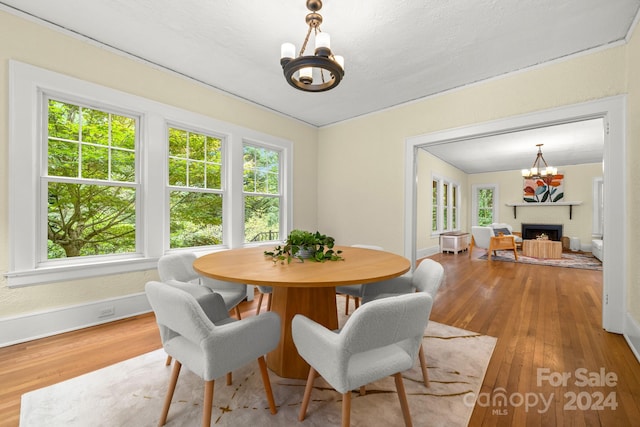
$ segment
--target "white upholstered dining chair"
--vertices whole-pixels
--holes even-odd
[[[434,302],[439,289],[444,279],[444,269],[442,265],[433,259],[428,258],[421,260],[414,271],[399,277],[367,285],[371,289],[367,289],[363,298],[363,306],[371,301],[415,292],[423,292],[429,294]],[[418,357],[423,377],[423,382],[426,387],[430,386],[429,382],[427,362],[424,347],[421,342]]]
[[[280,317],[275,313],[271,312],[241,320],[230,318],[224,302],[219,294],[209,293],[196,298],[187,292],[165,283],[153,281],[146,284],[145,289],[148,299],[156,317],[164,349],[175,361],[167,393],[159,422],[160,427],[166,423],[171,402],[182,364],[205,381],[202,421],[203,426],[210,427],[215,379],[225,375],[257,358],[271,414],[275,414],[277,411],[265,362],[264,355],[276,347],[280,338]]]
[[[342,394],[342,426],[350,426],[351,391],[372,382],[390,375],[394,376],[396,387],[406,427],[412,425],[410,413],[401,372],[412,367],[415,361],[432,306],[432,297],[426,293],[411,293],[394,297],[385,298],[364,304],[350,316],[342,329],[338,331],[332,331],[302,315],[296,315],[292,322],[293,340],[300,355],[310,366],[309,373],[299,416],[300,421],[304,420],[316,376],[320,375],[338,392]]]
[[[214,292],[219,294],[224,299],[225,305],[229,311],[234,310],[238,319],[241,319],[241,315],[238,305],[247,297],[247,286],[242,284],[227,282],[206,277],[199,275],[193,268],[193,262],[197,257],[195,253],[189,252],[181,252],[162,256],[158,262],[158,270],[160,281],[173,285],[183,283],[195,283],[203,286],[203,292]]]
[[[364,290],[365,286],[361,284],[354,285],[336,286],[336,293],[339,294],[345,295],[346,299],[345,306],[345,315],[349,315],[349,303],[350,297],[353,297],[356,310],[359,307]],[[351,246],[353,247],[362,248],[382,251],[384,249],[380,246],[374,245],[359,244],[355,244]]]

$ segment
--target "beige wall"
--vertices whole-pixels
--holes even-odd
[[[603,176],[602,163],[585,165],[558,166],[560,172],[564,173],[564,202],[575,201],[582,201],[581,205],[573,207],[572,220],[569,219],[569,206],[538,207],[518,207],[516,220],[513,216],[513,208],[506,206],[506,203],[522,203],[522,179],[520,170],[468,175],[469,192],[474,184],[497,184],[499,193],[498,214],[499,222],[509,223],[515,231],[521,231],[521,223],[552,224],[563,224],[563,235],[571,237],[579,237],[583,246],[591,244],[592,236],[593,204],[592,187],[594,178]]]
[[[0,196],[0,274],[8,270],[9,260],[7,236],[8,232],[7,212],[8,194],[7,160],[8,156],[8,60],[12,59],[192,111],[294,142],[294,227],[312,229],[316,227],[316,170],[317,130],[313,128],[171,73],[153,68],[141,62],[116,53],[0,11],[0,106]],[[156,277],[156,270],[136,273],[13,289],[7,288],[6,279],[0,276],[0,318],[45,310],[141,292],[145,282]]]

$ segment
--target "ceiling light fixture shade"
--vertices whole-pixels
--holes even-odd
[[[544,144],[537,144],[538,152],[536,157],[531,168],[522,170],[522,176],[526,178],[544,178],[549,176],[553,176],[557,174],[557,168],[550,166],[548,166],[542,154],[541,148]],[[542,168],[541,162],[545,165]]]
[[[318,12],[322,7],[322,0],[306,0],[306,6],[312,12],[306,15],[305,21],[309,27],[299,55],[295,57],[295,46],[291,43],[284,43],[281,47],[281,63],[286,80],[293,87],[304,91],[317,92],[329,90],[337,86],[344,76],[344,57],[333,54],[330,47],[330,38],[329,34],[321,32],[320,26],[322,22],[322,17]],[[313,31],[315,42],[314,55],[304,55],[310,36]]]

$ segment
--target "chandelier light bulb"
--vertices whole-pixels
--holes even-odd
[[[310,67],[304,67],[306,68],[301,68],[299,72],[299,81],[305,84],[312,84],[313,82],[313,69]]]
[[[294,58],[295,56],[295,44],[291,43],[286,42],[288,43],[283,43],[281,46],[281,58]]]

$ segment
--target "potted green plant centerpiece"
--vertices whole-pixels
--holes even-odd
[[[285,261],[289,264],[293,258],[297,258],[302,262],[306,259],[319,262],[343,260],[340,250],[334,251],[335,238],[322,234],[317,231],[314,233],[307,231],[295,229],[290,232],[284,244],[275,247],[273,251],[264,251],[265,255],[272,257],[274,263],[280,261],[283,265]]]

